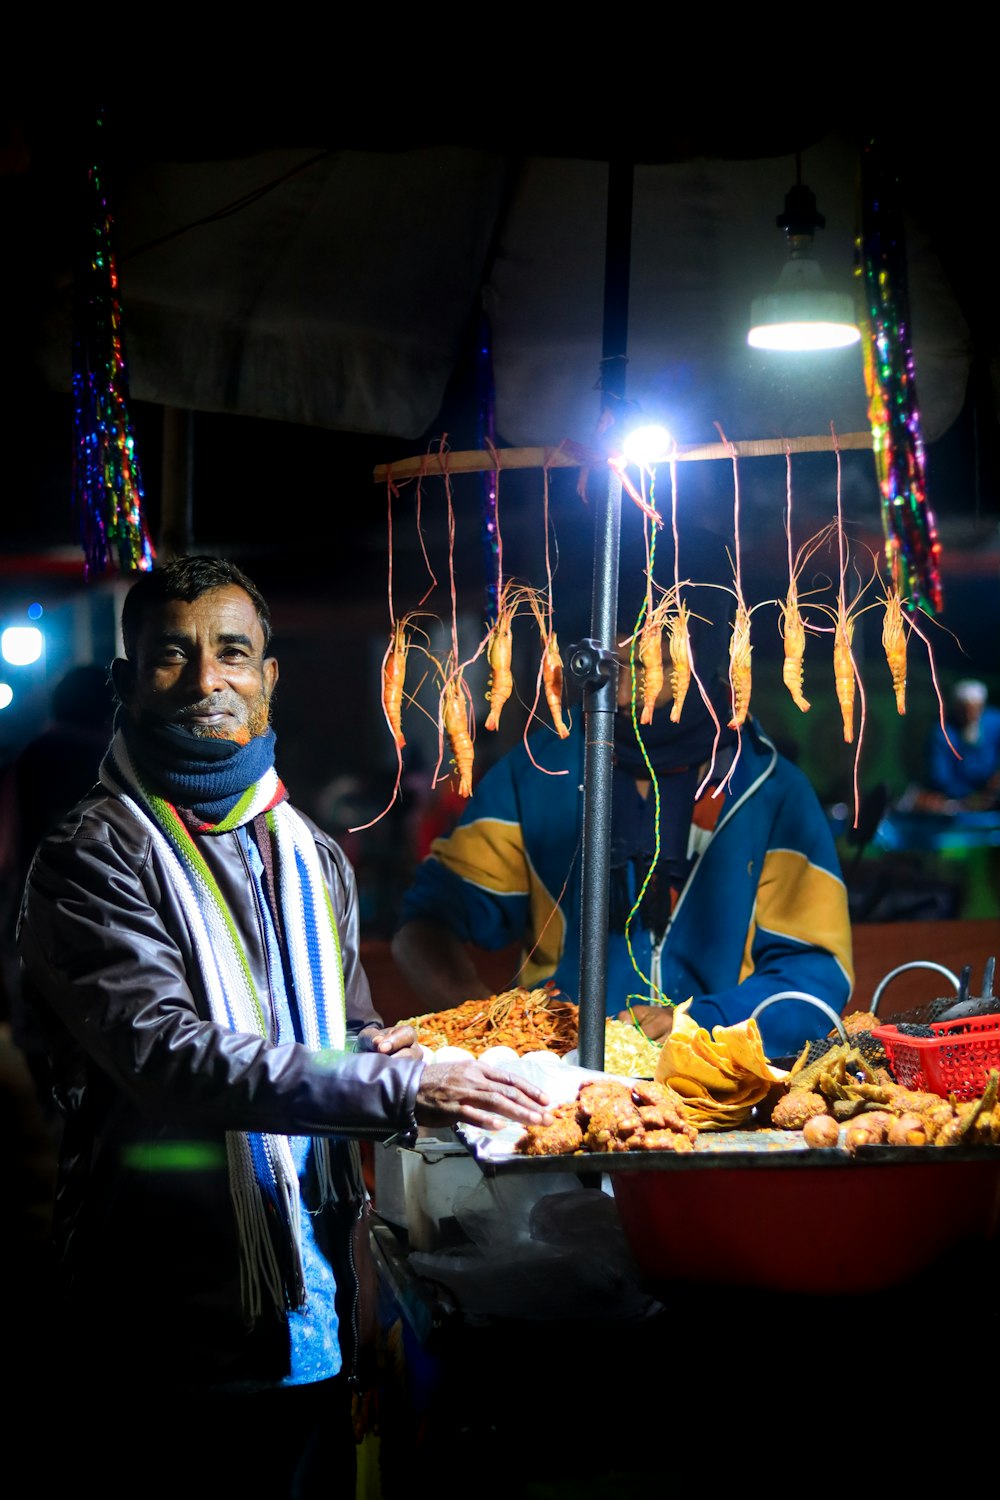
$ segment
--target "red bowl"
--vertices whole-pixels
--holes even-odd
[[[1000,1152],[980,1160],[861,1163],[825,1168],[714,1168],[690,1171],[613,1173],[613,1190],[625,1238],[644,1278],[653,1283],[687,1281],[812,1294],[865,1293],[898,1285],[929,1269],[941,1256],[966,1242],[982,1244],[996,1236],[1000,1207]]]

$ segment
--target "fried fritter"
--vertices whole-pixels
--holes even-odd
[[[520,1154],[533,1155],[554,1155],[571,1154],[582,1149],[583,1133],[577,1117],[576,1100],[556,1106],[551,1112],[554,1117],[551,1125],[527,1126],[525,1132],[515,1144],[514,1151]]]
[[[827,1101],[820,1094],[800,1089],[790,1091],[775,1102],[769,1122],[777,1129],[797,1130],[801,1129],[809,1119],[828,1113]]]
[[[583,1084],[578,1095],[578,1117],[584,1126],[584,1148],[595,1152],[627,1150],[629,1138],[643,1131],[643,1123],[629,1087],[623,1084],[610,1082]]]
[[[641,1139],[634,1138],[630,1149],[649,1150],[669,1150],[680,1154],[692,1151],[697,1134],[696,1128],[690,1135],[669,1129],[654,1129],[645,1131]]]
[[[636,1080],[632,1088],[632,1094],[637,1104],[640,1117],[647,1132],[668,1129],[679,1133],[693,1141],[697,1136],[697,1129],[684,1114],[683,1102],[678,1094],[667,1085],[653,1081]]]

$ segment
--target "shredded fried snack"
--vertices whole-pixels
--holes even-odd
[[[512,989],[483,1000],[471,1000],[451,1009],[415,1017],[408,1023],[416,1029],[419,1042],[431,1052],[446,1046],[458,1046],[478,1057],[489,1048],[507,1045],[520,1055],[541,1049],[563,1056],[578,1046],[579,1010],[574,1003],[557,998],[558,992],[548,986],[533,990]],[[606,1019],[604,1071],[626,1077],[653,1078],[662,1048],[632,1023]]]
[[[604,1068],[606,1072],[620,1076],[653,1079],[661,1052],[661,1045],[649,1038],[631,1022],[608,1018],[606,1022]]]
[[[559,992],[547,985],[534,990],[518,987],[487,998],[470,1000],[453,1008],[412,1018],[408,1023],[415,1028],[420,1044],[433,1052],[445,1046],[460,1047],[477,1056],[491,1047],[508,1046],[520,1055],[541,1049],[563,1056],[577,1045],[578,1007],[571,1002],[557,998]]]

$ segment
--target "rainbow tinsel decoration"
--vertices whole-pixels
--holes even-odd
[[[88,171],[88,205],[85,247],[75,285],[72,387],[74,400],[73,499],[79,537],[84,550],[86,576],[116,567],[123,572],[152,569],[155,556],[143,514],[144,492],[129,411],[128,379],[117,271],[112,244],[112,218],[99,169],[93,164]]]
[[[861,230],[858,267],[864,286],[863,351],[868,411],[880,492],[887,561],[892,580],[911,605],[938,614],[944,606],[939,567],[941,548],[934,517],[927,503],[924,452],[911,341],[904,239],[898,180],[886,167],[872,142],[863,153]]]

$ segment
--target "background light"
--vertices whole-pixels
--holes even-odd
[[[43,643],[42,633],[36,626],[12,626],[6,628],[0,635],[0,653],[7,662],[13,665],[29,665],[38,660],[42,653]]]
[[[8,683],[0,681],[0,711],[8,707],[11,703],[13,699],[13,691]]]
[[[648,423],[631,430],[624,439],[623,451],[627,461],[645,469],[652,468],[657,462],[668,459],[674,446],[671,434],[660,424]]]
[[[861,336],[853,296],[829,287],[812,252],[815,230],[826,223],[817,209],[815,195],[801,180],[801,154],[797,154],[797,180],[786,196],[784,212],[775,222],[785,233],[789,256],[771,292],[753,299],[748,344],[752,347],[770,350],[819,350],[846,347],[859,341]]]
[[[753,300],[748,342],[751,347],[773,350],[808,350],[846,347],[861,340],[854,303],[850,294],[834,291],[828,287],[816,262],[808,257],[802,256],[788,260],[774,291]]]

